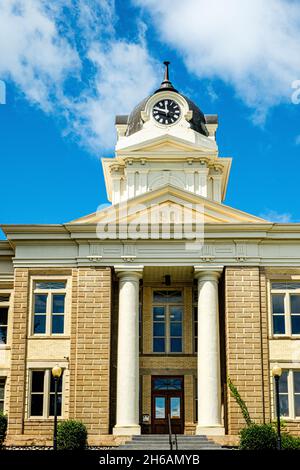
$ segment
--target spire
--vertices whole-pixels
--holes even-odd
[[[173,86],[169,79],[169,66],[170,62],[168,61],[164,61],[165,68],[164,79],[161,84],[160,88],[155,91],[155,93],[168,90],[170,91],[177,92],[177,91]]]

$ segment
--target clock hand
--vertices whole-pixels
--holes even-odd
[[[165,110],[167,109],[157,108],[159,107],[154,107],[153,110],[161,111],[162,112],[166,113],[169,112]]]

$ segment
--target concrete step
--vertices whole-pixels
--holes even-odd
[[[133,440],[169,440],[169,435],[164,434],[160,434],[152,435],[154,434],[151,434],[147,435],[137,435],[132,437]],[[203,435],[192,436],[188,435],[177,435],[177,440],[208,440],[207,436]],[[174,438],[174,433],[173,436]]]
[[[169,437],[168,435],[157,435],[145,435],[133,436],[131,441],[129,441],[125,444],[118,447],[118,449],[123,450],[170,450]],[[199,436],[178,435],[177,438],[178,450],[220,450],[223,448],[217,444],[212,440],[203,435]],[[175,451],[175,443],[172,444]],[[173,441],[174,443],[174,435],[173,437]]]
[[[148,452],[157,451],[170,451],[170,447],[166,446],[162,447],[133,447],[129,448],[125,446],[122,446],[118,447],[118,450],[133,451],[150,451]],[[178,451],[198,451],[221,450],[225,450],[220,447],[204,447],[206,446],[201,447],[197,447],[191,446],[193,447],[178,447]],[[173,448],[174,451],[176,451],[176,448]]]

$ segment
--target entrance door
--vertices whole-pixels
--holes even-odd
[[[184,395],[183,390],[183,377],[165,376],[153,376],[152,379],[152,433],[157,434],[169,434],[168,417],[170,414],[172,433],[175,434],[183,434],[184,431],[183,400]]]

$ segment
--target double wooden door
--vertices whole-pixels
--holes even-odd
[[[152,434],[168,434],[169,432],[168,418],[170,415],[172,434],[183,434],[184,430],[184,402],[183,377],[165,376],[156,376],[152,378],[152,414],[151,418],[152,426]]]

